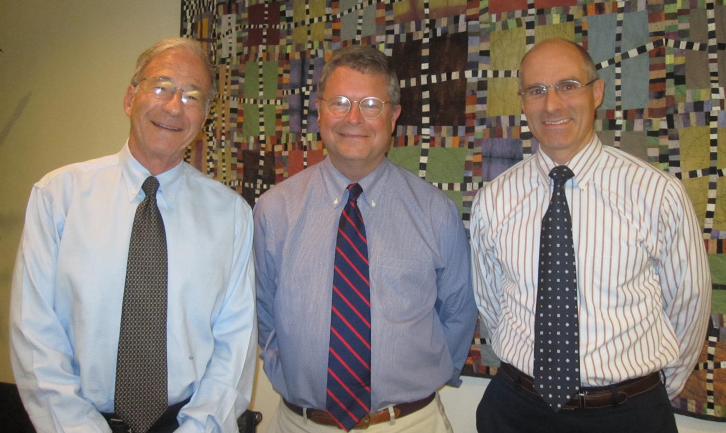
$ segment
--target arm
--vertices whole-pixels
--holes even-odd
[[[178,416],[180,427],[176,432],[237,432],[237,419],[247,408],[250,402],[254,377],[256,346],[254,342],[256,331],[253,254],[252,249],[253,226],[251,212],[240,198],[236,203],[234,251],[230,276],[223,305],[212,326],[212,331],[214,338],[214,350],[204,375],[190,401],[180,412]]]
[[[93,405],[81,397],[80,379],[74,371],[73,349],[63,326],[63,318],[58,317],[54,309],[55,299],[55,276],[59,244],[61,239],[65,214],[53,211],[53,203],[37,185],[32,191],[26,213],[25,225],[19,249],[12,283],[10,317],[10,350],[14,375],[25,407],[38,432],[82,431],[87,432],[110,432],[108,424]]]
[[[262,196],[255,208],[254,214],[255,222],[255,237],[254,241],[257,290],[257,307],[259,331],[258,341],[261,349],[260,357],[263,361],[264,369],[274,388],[286,395],[285,391],[286,387],[279,360],[278,340],[275,333],[274,314],[274,303],[277,287],[276,283],[275,252],[268,244],[274,243],[273,224],[269,221],[265,212],[267,205],[266,196]]]
[[[470,231],[472,251],[472,266],[473,288],[479,313],[484,323],[491,333],[496,328],[501,312],[500,302],[491,302],[495,297],[496,288],[502,286],[497,277],[500,273],[492,258],[483,238],[487,223],[481,209],[482,203],[485,199],[484,195],[486,191],[482,189],[477,195],[472,205],[472,210],[470,226]]]
[[[258,306],[259,344],[262,349],[264,349],[270,336],[274,330],[274,324],[273,305],[276,289],[274,263],[266,247],[268,242],[267,233],[268,235],[267,219],[264,213],[264,199],[260,199],[254,210],[255,228],[254,246],[255,252],[255,261],[257,288],[258,295],[257,300]],[[264,350],[261,356],[264,360]]]
[[[664,370],[669,397],[673,399],[681,392],[695,364],[704,341],[711,307],[711,278],[707,257],[695,212],[682,184],[674,181],[674,187],[666,189],[659,224],[659,237],[662,243],[661,258],[658,264],[658,271],[661,282],[664,312],[669,320],[678,341],[680,355],[677,360]]]
[[[450,207],[442,222],[439,231],[439,242],[446,266],[437,273],[437,296],[436,307],[444,332],[455,369],[454,373],[448,384],[454,386],[459,386],[461,382],[459,376],[468,355],[472,340],[477,316],[471,284],[469,246],[465,230],[458,212],[454,204],[450,202]]]

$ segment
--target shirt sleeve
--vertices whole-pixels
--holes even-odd
[[[484,213],[485,190],[481,190],[473,200],[470,229],[472,253],[472,265],[473,291],[480,316],[487,328],[492,331],[496,328],[501,311],[500,303],[496,301],[496,289],[502,285],[498,276],[501,274],[491,251],[486,244],[485,235],[487,222]]]
[[[274,227],[265,214],[267,199],[264,195],[256,205],[254,213],[255,223],[255,237],[254,241],[257,290],[257,309],[259,329],[258,340],[261,349],[260,356],[263,362],[263,367],[268,378],[278,392],[286,396],[284,378],[279,359],[278,341],[275,331],[273,307],[277,288],[275,262],[277,253],[268,245],[273,243],[274,237]]]
[[[437,293],[436,310],[439,316],[455,370],[451,380],[446,384],[458,387],[462,382],[459,376],[468,356],[472,341],[477,316],[472,289],[470,267],[470,250],[466,232],[457,209],[452,202],[438,232],[442,253],[445,259],[446,267],[437,271]]]
[[[72,346],[64,327],[64,318],[58,317],[54,310],[55,296],[55,271],[65,215],[60,211],[54,210],[52,201],[44,194],[44,190],[36,186],[32,190],[26,213],[25,225],[17,257],[12,283],[10,317],[10,347],[12,366],[16,382],[25,407],[38,433],[79,431],[88,432],[110,432],[107,422],[91,403],[80,397],[80,379],[75,369]]]
[[[660,259],[658,263],[658,271],[661,282],[664,311],[672,327],[679,345],[679,357],[665,368],[666,388],[671,399],[675,398],[681,392],[696,362],[702,347],[707,329],[711,303],[711,278],[706,251],[695,212],[683,186],[680,182],[674,181],[673,186],[665,191],[662,210],[660,217],[658,235],[662,245]]]
[[[214,337],[214,350],[204,375],[190,401],[180,412],[177,418],[181,427],[176,432],[238,432],[237,418],[246,410],[250,403],[254,377],[256,346],[254,339],[257,333],[256,324],[254,256],[252,249],[253,228],[252,213],[240,197],[236,202],[234,251],[230,276],[223,305],[212,326],[212,333]]]

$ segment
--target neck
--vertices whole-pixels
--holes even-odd
[[[154,154],[142,151],[138,147],[133,145],[131,141],[129,141],[129,150],[132,156],[154,176],[156,176],[170,170],[178,165],[183,160],[182,155],[164,155],[158,156]]]
[[[345,160],[341,161],[331,157],[330,160],[333,166],[351,182],[357,182],[359,181],[374,171],[379,166],[383,159],[374,164],[368,163],[364,163],[356,161]]]
[[[568,165],[572,159],[593,141],[595,137],[594,131],[591,131],[589,136],[574,150],[570,149],[565,149],[559,150],[555,149],[545,150],[544,146],[541,147],[541,150],[551,159],[558,165]]]

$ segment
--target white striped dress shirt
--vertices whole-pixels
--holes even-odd
[[[666,387],[672,399],[680,392],[696,361],[704,340],[710,310],[711,281],[706,252],[695,213],[681,182],[674,177],[620,150],[604,146],[596,137],[566,165],[576,174],[566,185],[566,196],[571,211],[578,280],[581,380],[583,386],[603,386],[646,375],[662,369],[666,376]],[[541,221],[548,206],[553,184],[547,174],[556,164],[543,152],[538,152],[504,173],[480,190],[473,204],[471,230],[474,291],[481,316],[491,333],[493,350],[502,359],[531,376],[533,369],[534,331]]]

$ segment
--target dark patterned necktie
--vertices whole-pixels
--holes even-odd
[[[166,409],[168,405],[166,347],[167,303],[167,248],[164,224],[156,200],[156,193],[160,182],[152,176],[146,179],[142,187],[146,196],[137,208],[133,225],[130,242],[120,330],[115,395],[115,413],[127,423],[134,433],[146,432]]]
[[[575,395],[580,385],[578,316],[576,267],[572,236],[572,224],[564,189],[565,183],[575,175],[567,166],[562,165],[554,168],[549,175],[554,181],[554,187],[550,203],[542,222],[540,249],[539,276],[535,322],[535,340],[534,373],[535,389],[556,413]]]
[[[331,319],[326,408],[344,430],[349,431],[370,411],[371,399],[370,379],[371,339],[370,310],[370,294],[368,252],[364,222],[357,205],[357,200],[362,192],[361,186],[355,183],[348,186],[348,201],[340,217],[335,253]]]

